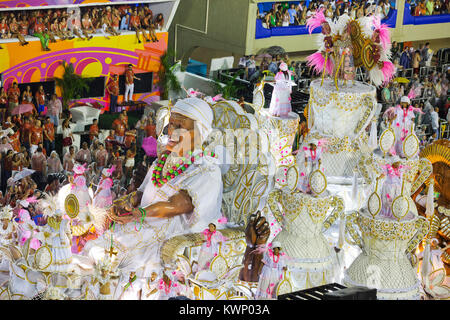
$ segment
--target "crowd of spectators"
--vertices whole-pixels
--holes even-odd
[[[397,71],[396,78],[379,90],[381,101],[383,105],[383,110],[398,104],[400,99],[404,95],[410,95],[412,104],[415,108],[420,108],[423,113],[416,113],[415,121],[416,131],[421,140],[422,144],[426,144],[430,139],[436,139],[449,136],[444,134],[444,130],[448,132],[448,122],[450,121],[449,106],[449,90],[450,70],[448,66],[444,64],[439,65],[431,61],[434,53],[428,42],[424,44],[419,44],[418,48],[404,45],[401,50],[399,44],[393,41],[392,54],[391,58],[397,67]],[[380,119],[382,127],[387,127],[387,118]]]
[[[437,15],[448,14],[450,11],[450,1],[446,0],[407,0],[410,6],[412,16],[426,16]]]
[[[380,0],[376,1],[372,0],[349,1],[335,0],[324,0],[322,1],[278,2],[274,2],[273,7],[266,12],[260,12],[258,7],[257,17],[261,19],[265,28],[294,26],[299,25],[306,25],[306,20],[318,10],[323,9],[326,17],[335,20],[344,13],[353,18],[357,18],[365,16],[378,15],[382,19],[388,16],[391,9],[395,7],[395,2],[392,3],[387,0]]]
[[[143,41],[152,42],[158,41],[156,34],[156,30],[162,30],[164,26],[164,18],[162,13],[154,14],[148,5],[123,5],[93,6],[62,8],[33,10],[13,11],[4,11],[0,12],[0,39],[7,39],[16,38],[24,46],[28,44],[26,36],[31,36],[39,38],[44,51],[49,51],[48,43],[52,42],[56,42],[58,37],[61,40],[72,39],[77,37],[83,40],[89,40],[97,33],[103,34],[108,40],[110,36],[116,36],[120,34],[120,30],[124,30],[135,31],[139,44],[141,41],[141,36]]]
[[[61,112],[61,103],[54,94],[51,101],[45,101],[47,112],[56,108],[54,112],[44,115],[34,112],[13,115],[6,111],[1,123],[0,138],[0,206],[9,203],[14,207],[16,201],[23,200],[33,196],[39,197],[44,192],[56,192],[64,182],[68,182],[75,164],[86,164],[87,168],[88,181],[94,185],[100,181],[103,168],[114,166],[115,170],[112,175],[114,183],[113,195],[116,197],[126,192],[127,188],[133,185],[133,169],[144,166],[146,169],[154,159],[146,156],[141,146],[144,138],[151,136],[156,138],[156,127],[154,123],[154,114],[141,117],[134,126],[130,126],[126,109],[116,114],[109,130],[109,135],[105,138],[100,136],[98,118],[93,121],[81,142],[81,148],[77,150],[71,124],[72,118],[70,112]],[[62,138],[57,138],[57,125],[55,121],[61,120],[61,128]],[[143,160],[136,164],[135,159]]]

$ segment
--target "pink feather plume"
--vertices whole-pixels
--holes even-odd
[[[307,20],[306,25],[308,28],[309,33],[311,34],[313,30],[321,26],[322,23],[326,21],[326,19],[324,13],[323,14],[324,9],[322,8],[313,15]]]
[[[381,24],[381,20],[378,16],[374,16],[373,23],[373,24],[375,28],[379,33],[381,43],[382,47],[386,50],[390,43],[391,43],[389,27],[385,24]]]
[[[38,202],[37,198],[34,196],[30,197],[25,200],[30,203],[34,203]]]
[[[411,100],[415,98],[416,97],[416,93],[414,89],[411,89],[408,94],[407,97]]]
[[[223,216],[224,217],[222,217],[218,219],[218,223],[222,224],[226,224],[228,222],[227,218]]]
[[[107,171],[110,175],[111,174],[115,171],[115,167],[113,164],[112,166],[109,170],[108,168]]]
[[[317,52],[310,55],[306,58],[308,67],[313,67],[314,73],[318,74],[322,73],[324,66],[325,62],[325,58],[321,52]],[[332,75],[334,67],[334,65],[331,59],[327,60],[326,72],[330,75]]]
[[[388,61],[383,61],[383,66],[381,70],[383,74],[384,79],[384,83],[387,83],[391,81],[394,76],[396,71],[396,67],[395,66],[392,62]]]

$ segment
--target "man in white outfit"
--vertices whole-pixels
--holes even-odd
[[[125,91],[124,100],[125,102],[129,101],[133,101],[132,100],[134,89],[134,79],[139,80],[141,78],[137,78],[134,73],[132,68],[132,64],[128,64],[128,68],[125,72]]]

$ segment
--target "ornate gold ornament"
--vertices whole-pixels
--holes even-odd
[[[65,207],[66,214],[72,219],[76,218],[78,215],[80,211],[79,202],[75,195],[73,194],[69,194],[65,199],[64,205]]]
[[[382,204],[382,202],[378,192],[379,179],[376,180],[376,185],[375,190],[369,197],[367,205],[368,205],[368,210],[372,217],[375,218],[381,210]]]
[[[384,154],[385,155],[389,152],[393,145],[395,141],[395,134],[391,127],[389,125],[389,128],[384,131],[381,135],[379,140],[379,144],[380,148]]]
[[[310,174],[309,181],[310,187],[314,194],[319,195],[323,193],[326,190],[327,186],[327,180],[323,172],[319,169],[317,170],[316,170]]]
[[[34,263],[36,268],[40,270],[44,270],[48,268],[51,264],[53,260],[53,259],[51,251],[48,246],[45,245],[38,248],[34,256]]]

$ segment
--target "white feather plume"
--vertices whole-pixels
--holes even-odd
[[[62,211],[60,209],[58,205],[58,199],[57,197],[47,193],[44,193],[44,198],[40,200],[39,201],[39,207],[42,209],[43,215],[46,218],[62,215]]]
[[[382,72],[378,67],[374,67],[373,69],[369,71],[369,76],[371,80],[375,86],[379,86],[383,83],[384,79],[384,76]]]
[[[101,234],[104,232],[106,217],[107,219],[107,210],[104,208],[97,207],[93,204],[89,204],[88,207],[89,215],[91,219],[91,221],[94,226],[96,231]]]

